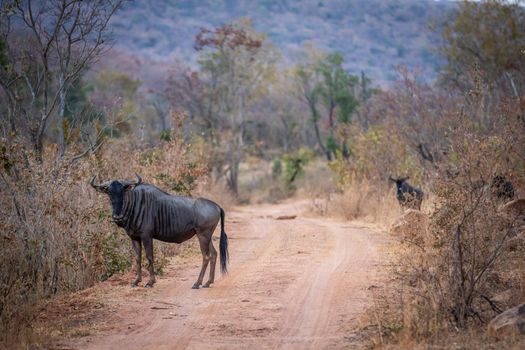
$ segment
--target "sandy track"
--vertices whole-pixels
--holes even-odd
[[[305,203],[297,202],[277,205],[242,207],[227,213],[226,230],[230,238],[230,256],[229,275],[218,278],[212,288],[196,290],[190,288],[199,273],[200,257],[192,257],[189,263],[174,268],[168,277],[160,278],[154,289],[119,287],[114,289],[110,298],[111,312],[102,320],[92,321],[106,324],[99,332],[67,341],[67,347],[95,349],[237,349],[294,348],[298,349],[343,348],[360,345],[353,334],[358,325],[358,319],[369,302],[368,288],[375,283],[381,264],[382,234],[344,222],[323,218],[312,218],[301,215]],[[275,220],[279,215],[298,214],[294,220]]]

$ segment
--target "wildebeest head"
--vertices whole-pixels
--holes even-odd
[[[97,185],[95,182],[96,176],[93,176],[90,181],[92,187],[99,192],[108,194],[111,202],[112,208],[112,218],[117,224],[123,220],[123,215],[122,210],[124,202],[124,194],[128,191],[134,188],[142,183],[142,179],[139,175],[135,173],[138,181],[115,180],[111,180],[101,184]]]
[[[402,192],[403,184],[405,182],[410,178],[408,176],[406,177],[392,178],[392,176],[389,176],[389,180],[393,182],[395,182],[397,191],[398,193]]]

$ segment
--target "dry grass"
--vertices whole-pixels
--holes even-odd
[[[321,175],[317,177],[309,177],[304,192],[311,201],[311,209],[316,215],[335,217],[346,220],[359,221],[372,225],[382,230],[388,229],[394,222],[402,211],[395,197],[393,189],[386,190],[383,186],[379,186],[366,180],[348,183],[343,190],[339,190],[332,171],[326,167],[322,170],[316,170]]]
[[[225,184],[221,182],[212,182],[209,177],[204,177],[199,183],[196,189],[192,192],[192,196],[197,197],[204,197],[213,201],[219,204],[226,212],[238,203],[238,199],[234,196],[230,190],[228,190]]]

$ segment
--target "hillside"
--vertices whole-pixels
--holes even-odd
[[[365,72],[377,82],[384,85],[395,78],[395,66],[404,65],[412,69],[420,68],[425,78],[434,79],[439,62],[434,50],[439,39],[437,35],[428,29],[431,22],[438,20],[455,5],[447,1],[405,0],[385,1],[377,0],[334,0],[330,1],[308,0],[303,1],[283,0],[263,0],[245,1],[221,0],[199,1],[195,0],[177,1],[151,1],[139,0],[131,3],[113,19],[113,28],[116,40],[115,48],[145,62],[157,62],[156,66],[171,63],[176,57],[187,64],[195,64],[194,37],[200,28],[211,28],[244,17],[250,18],[257,29],[268,34],[272,41],[281,51],[285,62],[291,62],[305,43],[309,42],[326,51],[337,51],[344,54],[347,69],[354,73]]]

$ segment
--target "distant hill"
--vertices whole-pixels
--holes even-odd
[[[323,50],[340,52],[344,55],[347,69],[356,74],[363,71],[377,83],[384,85],[396,78],[395,65],[404,65],[412,69],[419,67],[426,78],[433,79],[441,62],[434,51],[439,40],[439,36],[429,30],[429,23],[438,20],[455,6],[454,2],[444,1],[410,0],[336,0],[330,1],[308,0],[301,1],[287,0],[254,0],[250,1],[218,0],[178,0],[155,1],[137,0],[127,5],[113,20],[113,29],[115,36],[115,49],[142,62],[155,62],[162,67],[177,58],[186,64],[195,65],[194,38],[200,28],[212,28],[242,17],[249,17],[258,31],[266,32],[283,54],[284,63],[291,62],[305,43],[310,41]]]

